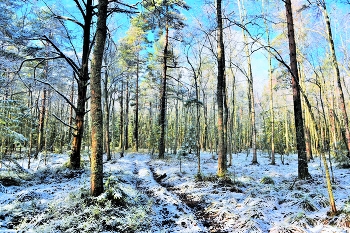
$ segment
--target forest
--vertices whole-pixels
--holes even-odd
[[[350,232],[350,180],[350,135],[349,114],[350,106],[350,60],[348,49],[350,1],[346,0],[208,0],[202,1],[186,0],[17,0],[0,0],[0,232],[237,232],[306,232]]]

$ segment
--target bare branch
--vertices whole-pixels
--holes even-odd
[[[53,87],[50,83],[39,79],[34,79],[37,81],[48,86],[53,90],[65,100],[76,112],[77,110],[77,109],[73,103],[63,94]]]
[[[66,123],[61,119],[53,113],[52,115],[59,121],[66,126],[74,130],[76,130],[76,128],[75,127],[70,125]]]
[[[76,4],[80,12],[85,19],[85,15],[86,16],[84,11],[81,5],[78,0],[73,0]]]
[[[22,61],[18,70],[17,73],[19,73],[23,66],[25,62],[36,61],[36,60],[40,60],[40,64],[42,61],[51,60],[62,58],[61,56],[56,56],[58,57],[38,57],[34,58],[26,59]]]
[[[124,6],[127,7],[137,10],[137,9],[136,5],[140,3],[140,2],[137,3],[133,5],[126,4],[117,0],[109,0],[108,2],[110,3],[115,2],[116,3]]]
[[[56,15],[56,16],[53,17],[55,18],[65,20],[73,22],[83,28],[84,28],[84,25],[78,21],[72,18],[71,18],[64,16],[60,16]]]
[[[72,68],[77,75],[80,76],[80,68],[76,65],[74,61],[65,55],[46,35],[45,34],[43,40],[44,40],[50,43],[54,48],[60,55],[63,59],[64,58],[67,62]]]

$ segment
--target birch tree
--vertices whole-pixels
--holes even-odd
[[[170,67],[168,63],[168,59],[170,54],[169,45],[169,32],[171,29],[178,30],[182,29],[184,26],[184,17],[180,14],[179,9],[189,9],[188,5],[182,0],[178,0],[170,1],[164,0],[152,1],[148,0],[144,1],[143,5],[146,9],[146,13],[144,16],[148,23],[151,29],[158,29],[163,35],[164,40],[163,44],[161,61],[162,67],[162,79],[160,91],[160,112],[159,117],[160,133],[160,137],[158,143],[158,148],[159,158],[164,158],[165,150],[166,117],[167,103],[167,90],[168,68]]]

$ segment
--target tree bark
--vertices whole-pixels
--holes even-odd
[[[110,122],[110,104],[108,96],[109,96],[108,87],[108,73],[106,70],[105,74],[104,87],[104,114],[105,120],[104,118],[105,133],[104,138],[105,148],[105,152],[107,157],[107,161],[111,160],[110,141],[111,143],[110,136],[110,130],[109,126]]]
[[[199,97],[200,95],[198,85],[198,77],[196,73],[193,68],[193,70],[195,79],[196,98],[196,147],[197,165],[197,169],[198,167],[197,173],[200,177],[201,173],[201,166],[200,147],[200,112]]]
[[[129,88],[129,80],[127,80],[126,83],[126,95],[125,108],[124,125],[125,123],[124,128],[125,132],[124,133],[124,150],[128,150],[129,148],[129,142],[128,138],[129,130],[129,101],[130,97]]]
[[[69,107],[69,120],[68,122],[69,126],[72,126],[73,122],[73,107],[71,104]],[[70,95],[70,99],[71,103],[74,103],[74,75],[75,75],[73,72],[73,77],[71,89]],[[68,141],[67,141],[70,145],[72,138],[72,133],[73,135],[72,129],[73,128],[69,127],[68,132]]]
[[[230,115],[230,122],[229,126],[230,130],[230,136],[229,145],[230,149],[229,156],[229,166],[232,166],[232,154],[235,153],[236,147],[234,132],[235,121],[235,117],[236,111],[235,113],[236,107],[236,101],[235,97],[236,87],[236,77],[232,69],[233,79],[232,87],[232,91],[231,110],[232,108]]]
[[[284,121],[285,121],[284,128],[285,143],[285,147],[284,154],[287,154],[288,155],[290,151],[290,147],[289,149],[290,143],[289,129],[290,128],[289,123],[289,121],[290,117],[287,109],[285,110]]]
[[[89,71],[88,67],[90,50],[90,38],[92,17],[93,9],[92,0],[86,0],[86,12],[84,16],[84,24],[83,41],[82,62],[82,66],[80,72],[78,83],[78,91],[76,112],[75,123],[75,128],[73,134],[72,147],[70,155],[70,168],[75,169],[80,169],[81,148],[84,129],[84,117],[86,113],[85,106],[87,90],[89,79]]]
[[[48,145],[48,141],[50,141],[50,139],[48,134],[49,128],[48,130],[50,123],[49,125],[49,120],[48,116],[50,111],[51,113],[51,105],[49,100],[50,98],[50,93],[48,90],[46,95],[47,101],[46,99],[47,106],[45,108],[45,118],[44,123],[45,133],[43,134],[44,138],[43,137],[44,143],[43,141],[44,159],[44,165],[47,165],[47,157]]]
[[[313,159],[312,150],[311,139],[310,130],[308,126],[305,126],[305,139],[306,147],[307,161],[311,161],[309,160]]]
[[[203,140],[203,151],[207,151],[208,145],[208,105],[206,101],[206,97],[204,89],[202,89],[203,103],[203,110],[204,124],[203,135],[204,133]]]
[[[42,92],[41,99],[41,104],[39,114],[38,133],[37,149],[34,157],[37,159],[38,153],[42,151],[44,146],[44,129],[45,121],[46,105],[47,91],[45,87]]]
[[[250,115],[251,129],[252,137],[251,135],[252,144],[251,142],[253,155],[252,160],[252,164],[256,164],[258,163],[257,156],[257,152],[256,143],[257,145],[256,138],[256,132],[255,113],[255,101],[253,87],[253,76],[252,72],[251,61],[248,46],[247,44],[245,46],[246,53],[248,62],[248,85],[250,100],[250,105],[249,103],[250,109]],[[245,43],[247,43],[247,38],[246,37],[244,32],[245,42]]]
[[[133,135],[134,133],[135,146],[135,150],[138,151],[139,149],[139,59],[140,61],[139,56],[138,54],[138,60],[136,66],[136,82],[135,99],[135,113],[134,126],[134,130]]]
[[[103,191],[103,121],[101,101],[101,72],[104,50],[107,32],[106,19],[107,21],[107,12],[108,0],[100,0],[98,7],[98,15],[96,33],[96,43],[94,48],[92,61],[91,64],[91,120],[91,136],[92,140],[91,151],[91,193],[94,197],[100,195]]]
[[[31,161],[31,156],[33,145],[33,134],[32,130],[34,125],[33,121],[30,121],[30,133],[29,140],[28,157],[28,161],[27,168],[30,169]],[[30,115],[34,115],[33,108],[33,97],[32,92],[33,91],[29,90],[29,100],[28,107],[30,110]]]
[[[291,0],[285,0],[286,15],[287,21],[288,33],[290,56],[290,64],[292,79],[293,98],[294,110],[294,117],[296,132],[296,138],[298,154],[298,179],[306,179],[310,177],[308,170],[305,141],[304,130],[301,101],[300,94],[299,77],[297,64],[296,49],[294,30],[292,9]]]
[[[166,118],[166,107],[167,109],[166,102],[166,96],[167,76],[167,58],[168,54],[169,34],[169,28],[167,23],[166,22],[165,31],[165,41],[163,53],[162,76],[162,80],[161,95],[160,100],[161,98],[160,113],[159,124],[161,129],[158,148],[159,152],[158,158],[163,159],[164,159],[165,149],[165,138]]]
[[[217,39],[218,43],[217,48],[217,61],[218,65],[217,86],[217,94],[218,116],[218,160],[218,166],[217,175],[220,177],[225,176],[227,172],[227,157],[226,153],[227,147],[225,132],[227,132],[227,121],[225,122],[224,104],[225,100],[225,93],[226,89],[225,84],[225,56],[223,38],[223,28],[222,11],[221,0],[217,0],[216,6],[217,20]]]
[[[179,138],[179,100],[180,99],[176,98],[175,107],[175,138],[173,152],[175,154],[177,154],[177,150]],[[177,88],[177,92],[179,92],[179,83],[178,81]]]
[[[124,83],[122,79],[121,83],[120,100],[120,118],[119,135],[120,142],[119,146],[121,150],[120,155],[120,157],[123,157],[124,155],[124,102]]]

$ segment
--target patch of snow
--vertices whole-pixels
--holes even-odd
[[[21,181],[19,186],[0,186],[0,232],[14,232],[18,231],[35,232],[38,225],[43,232],[64,230],[69,231],[80,230],[108,232],[114,231],[100,228],[104,224],[116,230],[118,226],[130,226],[134,230],[141,232],[270,232],[342,233],[350,232],[350,198],[349,194],[350,186],[350,170],[334,168],[335,183],[333,191],[338,210],[343,210],[342,214],[332,217],[327,215],[329,204],[323,169],[316,160],[309,163],[309,171],[314,179],[306,181],[297,181],[297,155],[285,156],[286,165],[279,164],[275,166],[271,166],[267,154],[261,153],[258,159],[260,165],[251,165],[246,153],[233,155],[233,165],[228,168],[228,180],[216,178],[217,160],[209,153],[201,153],[201,179],[197,179],[197,159],[190,155],[181,157],[181,173],[178,156],[174,155],[164,160],[151,159],[151,155],[131,153],[121,158],[112,160],[104,163],[105,183],[115,199],[127,199],[128,205],[117,214],[102,216],[103,211],[111,211],[114,207],[108,205],[109,198],[106,192],[96,199],[87,199],[90,182],[89,167],[79,171],[71,171],[62,165],[68,160],[68,155],[54,154],[47,154],[48,165],[44,165],[43,154],[40,160],[32,160],[31,169],[26,170],[30,173],[30,179]],[[264,177],[272,178],[274,184],[265,184],[261,182]],[[103,207],[95,206],[94,201],[103,202]],[[87,222],[76,223],[77,219],[83,219]],[[25,159],[18,164],[28,164]],[[75,205],[82,209],[73,210]],[[59,219],[60,214],[66,218]],[[88,162],[88,157],[83,158]],[[7,229],[13,227],[17,229]]]

